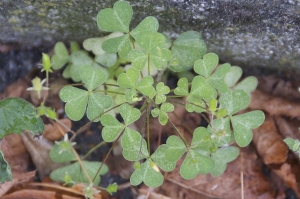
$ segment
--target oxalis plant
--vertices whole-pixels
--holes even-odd
[[[242,72],[241,68],[227,63],[220,65],[218,57],[215,53],[206,53],[206,46],[199,33],[195,31],[188,31],[181,34],[172,43],[167,35],[158,32],[159,24],[156,18],[150,16],[141,21],[134,29],[130,30],[130,23],[133,13],[132,8],[127,1],[117,1],[112,8],[102,9],[97,16],[97,23],[100,30],[112,33],[104,37],[87,39],[83,43],[83,50],[76,42],[71,42],[69,53],[64,44],[59,41],[54,48],[54,55],[50,58],[47,54],[43,54],[43,69],[46,73],[46,79],[42,81],[38,78],[32,79],[33,87],[28,89],[38,93],[39,98],[41,93],[51,88],[48,82],[49,73],[64,67],[63,77],[72,79],[76,84],[64,86],[60,91],[59,96],[65,104],[65,112],[68,118],[74,121],[80,120],[86,114],[90,122],[100,122],[103,127],[101,134],[104,141],[115,146],[119,141],[123,149],[122,153],[125,159],[134,162],[134,171],[129,180],[134,187],[142,183],[150,187],[157,187],[163,184],[164,178],[162,172],[169,172],[175,169],[178,159],[183,159],[180,168],[180,174],[185,179],[193,179],[199,174],[204,175],[210,173],[214,176],[220,176],[226,169],[227,163],[231,162],[239,156],[239,147],[246,147],[252,140],[252,129],[259,127],[264,121],[264,114],[261,110],[245,111],[251,100],[251,92],[257,87],[257,79],[253,77],[248,77],[239,82]],[[54,162],[75,162],[69,165],[53,171],[50,176],[53,180],[63,182],[68,185],[79,183],[86,183],[84,191],[86,197],[92,198],[94,194],[103,189],[97,186],[100,181],[100,175],[105,174],[108,170],[107,166],[100,162],[92,162],[81,160],[73,147],[76,143],[72,142],[77,132],[69,138],[66,134],[61,142],[56,142],[50,152],[50,156]],[[20,99],[10,98],[0,101],[0,133],[1,137],[11,133],[21,133],[26,130],[35,134],[43,132],[44,126],[39,116],[45,116],[58,122],[55,110],[42,104],[37,109],[27,102]],[[201,126],[194,130],[192,140],[187,140],[168,115],[174,114],[175,106],[184,106],[187,112],[202,114],[208,123],[207,127]],[[150,121],[152,117],[157,119],[161,125],[169,124],[173,126],[176,134],[168,137],[165,144],[161,144],[155,151],[150,150]],[[176,88],[171,90],[162,80],[165,74],[172,71],[174,75],[192,69],[195,73],[191,79],[184,77],[179,78]],[[6,166],[1,168],[1,181],[10,180],[12,175],[10,169],[1,152],[1,163]],[[145,122],[144,130],[139,131],[132,129],[130,125],[142,117]],[[111,193],[117,190],[117,185],[113,184],[104,189]],[[121,116],[121,120],[116,119],[117,114]],[[47,96],[43,95],[43,103]]]

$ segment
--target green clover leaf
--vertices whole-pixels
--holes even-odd
[[[198,113],[204,112],[205,111],[206,103],[201,99],[197,97],[195,97],[192,95],[191,95],[187,97],[186,102],[187,102],[185,107],[188,112],[194,112],[194,111]]]
[[[90,66],[93,64],[93,60],[88,54],[86,51],[80,51],[82,50],[78,51],[77,51],[71,54],[70,59],[71,64],[70,67],[70,75],[72,79],[76,82],[82,81],[80,73],[82,68],[86,66]]]
[[[172,53],[172,54],[177,61],[177,63],[173,63],[169,68],[175,72],[179,72],[183,70],[188,66],[188,67],[192,67],[197,59],[200,59],[205,55],[206,51],[206,46],[204,42],[201,38],[201,34],[195,31],[188,31],[179,35],[179,37],[175,40],[171,49]]]
[[[253,92],[256,88],[258,84],[258,82],[257,78],[253,76],[248,76],[250,77],[247,77],[237,84],[234,88],[234,90],[242,90],[248,93],[249,93]]]
[[[127,73],[123,73],[119,75],[118,79],[118,83],[120,87],[125,88],[135,88],[137,85],[138,80],[140,76],[139,72],[136,70],[132,68],[130,68],[125,72]]]
[[[202,127],[197,127],[199,128],[196,128],[193,134],[192,142],[191,144],[191,148],[204,155],[209,155],[210,153],[210,149],[212,145],[211,134],[206,128]]]
[[[250,103],[250,97],[245,91],[241,90],[233,90],[235,91],[230,91],[225,93],[221,96],[219,101],[221,106],[221,107],[226,108],[228,115],[232,115],[236,113],[241,110],[245,109]]]
[[[295,140],[291,138],[285,138],[284,141],[288,146],[290,150],[297,152],[299,150],[300,142],[299,140]]]
[[[167,62],[171,60],[172,56],[172,54],[170,50],[163,48],[157,47],[153,49],[149,55],[150,62],[153,63],[153,64],[156,68],[160,70],[167,66]]]
[[[166,100],[166,93],[167,95],[170,91],[169,87],[164,85],[164,83],[163,82],[159,82],[156,86],[156,92],[155,103],[158,104],[164,103]]]
[[[177,162],[186,151],[187,150],[185,145],[182,140],[181,140],[176,136],[173,135],[169,137],[168,138],[166,142],[167,148],[165,151],[166,160],[170,161],[171,162]]]
[[[130,178],[130,181],[133,186],[136,186],[143,182],[148,186],[151,187],[158,187],[162,185],[164,178],[163,176],[157,168],[156,164],[150,159],[148,159],[142,164],[141,164],[140,168],[135,170],[132,174]]]
[[[118,136],[120,135],[121,131],[126,130],[130,124],[134,122],[138,119],[140,118],[141,114],[139,110],[130,106],[129,104],[123,104],[120,108],[120,114],[122,117],[124,121],[125,125],[121,124],[116,118],[109,114],[107,114],[103,115],[100,119],[101,122],[104,127],[102,130],[102,136],[104,141],[108,142],[112,142],[117,139]]]
[[[216,91],[204,77],[200,76],[195,76],[192,82],[191,92],[190,90],[190,95],[196,97],[201,98],[208,102],[210,99],[215,98],[217,97],[217,93]]]
[[[212,125],[209,125],[207,129],[210,134],[211,134],[211,138],[215,146],[214,147],[216,150],[216,147],[221,147],[228,146],[231,142],[235,141],[233,139],[233,134],[230,125],[230,121],[229,117],[225,117],[227,118],[222,118],[213,120],[211,124]],[[213,147],[212,150],[214,150]]]
[[[68,141],[62,140],[64,141],[56,142],[55,143],[55,144],[51,149],[49,153],[49,155],[52,161],[57,162],[66,162],[75,161],[76,159],[76,157],[72,149],[72,146],[76,143],[72,143]]]
[[[147,158],[149,155],[147,148],[147,144],[145,140],[146,139],[143,139],[139,132],[136,131],[129,128],[125,128],[127,129],[125,130],[121,140],[121,145],[123,148],[122,155],[123,153],[124,158],[130,161],[137,161],[144,158]]]
[[[242,70],[240,67],[236,66],[233,66],[229,69],[231,70],[226,74],[225,79],[225,81],[228,86],[229,87],[233,87],[238,81],[242,75]]]
[[[206,156],[196,152],[193,150],[189,150],[180,168],[180,172],[181,176],[185,179],[192,179],[196,177],[199,173],[202,174],[206,174],[210,172],[215,168],[215,164],[214,160],[210,157]]]
[[[137,70],[139,71],[143,70],[143,69],[146,65],[148,58],[148,53],[144,51],[140,50],[137,50],[135,49],[133,50],[129,53],[127,57],[132,63],[132,67]]]
[[[18,98],[7,98],[5,99],[0,101],[0,138],[2,138],[7,135],[13,133],[21,134],[24,130],[32,132],[34,134],[43,133],[44,131],[44,124],[40,117],[37,115],[34,106],[28,102],[22,99]]]
[[[153,32],[157,32],[158,28],[159,28],[159,24],[156,18],[151,16],[149,16],[142,20],[130,33],[131,36],[136,39],[138,35],[142,35],[146,33]]]
[[[62,101],[66,102],[65,110],[68,117],[72,120],[76,121],[80,120],[83,116],[85,112],[87,105],[87,115],[90,120],[94,119],[102,113],[105,111],[103,110],[110,107],[112,103],[111,97],[97,93],[93,93],[94,89],[98,87],[105,82],[107,78],[107,74],[101,69],[95,70],[92,66],[82,67],[80,72],[81,78],[84,84],[87,89],[87,91],[77,88],[70,86],[66,86],[62,88],[59,95]],[[100,121],[98,119],[93,121]]]
[[[141,34],[137,35],[136,37],[136,41],[139,45],[141,47],[147,52],[149,53],[150,52],[155,48],[158,47],[162,47],[164,45],[165,41],[165,36],[163,34],[156,32],[147,32],[149,33]]]
[[[231,67],[230,64],[221,64],[217,69],[208,79],[211,85],[220,92],[223,93],[227,92],[229,89],[226,83],[225,82],[225,77],[228,72],[229,72]]]
[[[177,95],[183,96],[187,96],[189,94],[188,89],[188,79],[186,78],[180,78],[178,81],[177,85],[179,85],[175,88],[174,93]]]
[[[54,47],[54,54],[51,58],[52,68],[55,70],[57,70],[61,68],[68,62],[69,62],[70,57],[68,52],[65,46],[62,42],[57,42]]]
[[[151,156],[151,158],[156,164],[159,167],[163,170],[167,172],[174,170],[176,166],[176,161],[170,161],[166,158],[167,156],[166,151],[168,148],[168,146],[164,144],[162,146],[161,144]]]
[[[72,181],[77,182],[85,183],[89,183],[89,181],[78,162],[73,163],[73,164],[59,168],[51,172],[50,177],[52,180],[60,182],[65,182],[64,177],[67,173],[72,180]],[[87,172],[91,179],[92,178],[96,175],[96,174],[102,163],[101,162],[83,161],[82,162],[82,163],[86,169]],[[100,182],[100,175],[103,175],[108,172],[108,167],[105,165],[103,165],[100,171],[93,182],[95,184],[93,185],[98,185]]]
[[[215,168],[211,171],[212,176],[216,177],[221,175],[222,174],[223,174],[226,169],[227,165],[227,163],[231,162],[237,158],[239,154],[239,150],[238,148],[233,146],[229,146],[229,147],[222,148],[216,151],[216,153],[212,154],[212,158],[215,162]]]
[[[264,122],[265,116],[263,112],[258,110],[254,110],[256,111],[252,111],[242,114],[233,116],[231,120],[235,138],[237,143],[240,147],[244,147],[248,145],[251,141],[253,136],[252,131],[252,129],[257,128]]]
[[[151,109],[151,113],[153,117],[157,117],[157,115],[160,123],[160,124],[164,125],[167,124],[169,116],[168,118],[168,116],[167,112],[171,112],[174,111],[174,105],[169,103],[163,103],[160,108],[156,108],[152,110]]]
[[[97,16],[97,22],[98,26],[102,31],[115,32],[119,31],[122,32],[129,32],[129,26],[133,13],[133,12],[132,8],[128,2],[124,1],[117,1],[113,6],[113,8],[107,8],[100,11]]]

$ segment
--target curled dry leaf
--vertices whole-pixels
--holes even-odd
[[[10,97],[19,97],[25,99],[29,96],[29,92],[25,90],[30,86],[30,81],[25,78],[19,78],[17,81],[10,85],[6,87],[4,93],[0,94],[0,99],[4,99]]]
[[[278,132],[273,118],[268,114],[266,114],[266,117],[264,123],[258,128],[253,130],[253,143],[254,143],[259,154],[262,158],[265,164],[278,164],[283,163],[285,162],[287,158],[288,148],[284,142],[282,137],[280,136]]]
[[[33,135],[29,132],[25,132],[21,134],[22,138],[23,141],[28,151],[29,152],[33,162],[37,169],[40,178],[42,179],[50,174],[50,172],[56,169],[65,165],[67,164],[57,163],[56,163],[51,160],[49,156],[49,153],[51,149],[53,144],[51,142],[46,139],[42,137],[35,139],[34,140]]]
[[[271,115],[282,115],[287,116],[293,118],[300,118],[300,105],[297,103],[279,97],[275,97],[269,94],[267,94],[259,90],[255,90],[252,94],[252,99],[249,108],[263,110]]]
[[[64,127],[68,127],[66,128],[71,129],[72,122],[67,118],[65,118],[60,120],[59,119],[60,123],[56,122],[53,122],[53,124],[49,124],[45,125],[45,131],[42,136],[50,141],[57,141],[62,139],[65,133],[66,133],[69,131]],[[64,126],[62,126],[63,123]],[[61,122],[62,124],[60,124]]]
[[[285,118],[281,116],[275,116],[274,118],[275,122],[280,134],[281,134],[283,138],[287,138],[289,137],[291,138],[300,140],[300,133],[299,128],[300,126],[299,121],[295,120],[288,120]]]

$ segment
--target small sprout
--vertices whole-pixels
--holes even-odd
[[[99,193],[100,193],[100,191],[93,188],[93,184],[91,183],[85,187],[83,191],[84,194],[86,198],[92,199],[94,198],[93,195]]]
[[[76,183],[72,180],[72,176],[67,172],[66,172],[63,178],[63,179],[65,183],[62,185],[74,184]]]
[[[51,68],[51,66],[50,59],[48,54],[42,53],[42,61],[43,67],[41,71],[44,72],[42,71],[46,71],[47,73],[51,72],[51,73],[53,72]]]
[[[66,133],[64,136],[64,140],[59,142],[56,141],[55,144],[59,145],[60,149],[59,154],[61,154],[63,152],[71,152],[72,150],[72,146],[73,146],[77,143],[73,142],[69,142],[68,137],[68,136]]]
[[[106,191],[112,195],[113,193],[117,192],[118,186],[116,183],[112,183],[114,184],[109,184],[107,188],[106,187]]]
[[[32,90],[37,92],[39,100],[41,97],[41,91],[45,90],[49,90],[49,88],[47,87],[43,87],[43,85],[46,81],[46,79],[45,79],[41,81],[42,80],[38,77],[37,77],[33,79],[32,82],[33,87],[30,87],[25,90],[33,91]]]

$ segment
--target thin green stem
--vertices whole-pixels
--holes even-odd
[[[125,95],[124,93],[114,91],[102,90],[94,90],[93,93],[97,92],[110,93],[116,94]]]
[[[179,130],[173,122],[169,119],[168,120],[171,124],[175,130],[179,135],[183,141],[184,141],[187,148],[188,148],[189,144],[188,142]]]
[[[150,153],[150,111],[151,105],[147,102],[146,114],[147,120],[147,128],[146,126],[147,130],[147,139],[148,149],[149,155]]]
[[[104,141],[103,141],[101,142],[91,149],[84,155],[82,159],[84,160],[85,159],[93,152],[97,149],[107,143]]]

